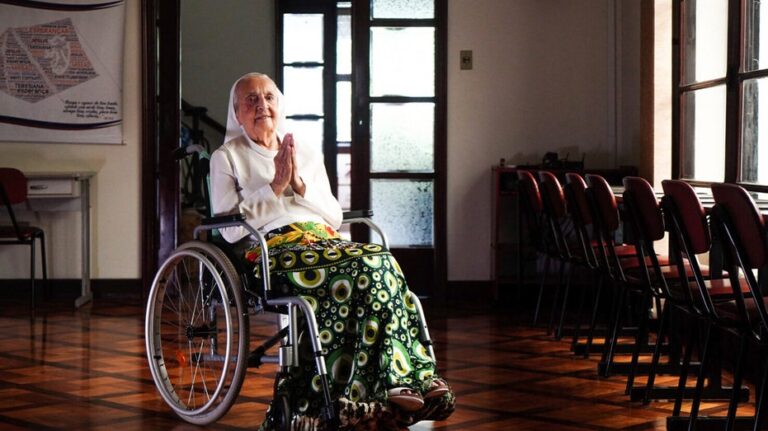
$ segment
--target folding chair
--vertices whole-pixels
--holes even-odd
[[[8,215],[11,225],[0,225],[0,245],[30,245],[30,306],[34,311],[35,301],[35,239],[40,241],[43,281],[47,283],[47,273],[44,232],[41,228],[22,224],[17,221],[12,205],[24,203],[27,199],[27,180],[23,173],[15,168],[0,168],[0,199]]]

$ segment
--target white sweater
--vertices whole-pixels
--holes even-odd
[[[214,215],[222,215],[244,213],[248,224],[265,232],[296,222],[309,221],[324,223],[336,229],[340,227],[342,219],[341,207],[331,191],[322,155],[308,146],[296,143],[296,160],[300,175],[306,186],[304,197],[294,193],[290,186],[279,197],[275,195],[270,185],[275,175],[274,158],[278,152],[268,150],[243,136],[229,141],[212,153],[211,160],[211,195]],[[249,234],[243,227],[221,229],[222,236],[229,242],[235,242]]]

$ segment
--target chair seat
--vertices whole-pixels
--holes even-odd
[[[622,257],[627,257],[636,256],[636,250],[635,246],[631,245],[619,245],[614,247],[614,250],[617,256]]]
[[[718,317],[726,324],[735,327],[743,326],[737,304],[735,300],[731,300],[723,303],[718,303],[717,307]],[[760,314],[757,308],[757,305],[751,297],[745,297],[744,300],[745,309],[751,323],[756,330],[761,324]],[[768,309],[768,298],[763,298],[763,307]]]
[[[620,256],[619,262],[621,265],[621,269],[628,270],[636,269],[640,269],[640,263],[637,258],[637,256]],[[661,266],[661,270],[664,271],[664,268],[670,266],[669,256],[655,256]],[[646,256],[645,263],[649,268],[653,268],[653,262],[651,262],[651,258]]]
[[[43,230],[37,227],[31,226],[19,226],[20,235],[23,240],[31,240],[34,238],[42,236],[44,232]],[[7,239],[19,239],[17,232],[13,226],[0,226],[0,240]]]
[[[668,256],[660,256],[659,259],[661,274],[665,279],[675,281],[680,277],[677,265],[670,264]],[[644,278],[640,268],[636,259],[635,259],[628,263],[627,267],[621,266],[625,271],[626,278],[630,283],[641,282]],[[699,265],[704,278],[710,278],[710,268],[706,265]],[[690,280],[694,276],[688,264],[685,265],[686,275]],[[649,271],[652,278],[656,276],[653,267],[649,267]],[[646,262],[650,263],[648,258],[646,258]]]
[[[614,251],[618,257],[627,257],[636,256],[636,251],[635,246],[629,245],[618,245],[614,247]],[[596,254],[600,246],[599,242],[594,240],[590,243],[592,247]]]
[[[724,297],[733,297],[733,287],[730,278],[721,278],[717,279],[704,280],[705,285],[713,299],[716,299]],[[746,279],[740,276],[739,281],[742,294],[749,294],[750,290]],[[690,286],[693,290],[697,288],[696,282],[691,282]]]

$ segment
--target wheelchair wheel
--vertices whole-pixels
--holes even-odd
[[[279,395],[273,403],[272,408],[276,410],[274,416],[277,423],[275,425],[275,429],[279,431],[289,431],[291,427],[291,419],[292,417],[289,398],[285,395]]]
[[[234,403],[239,393],[247,368],[249,341],[248,309],[243,301],[241,279],[231,263],[222,251],[208,243],[193,241],[181,246],[163,263],[153,282],[148,301],[145,324],[145,337],[148,360],[153,379],[162,397],[180,417],[193,424],[204,425],[212,423],[225,414]]]

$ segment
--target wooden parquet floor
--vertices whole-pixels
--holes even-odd
[[[99,302],[75,311],[67,305],[40,307],[31,320],[26,304],[0,304],[0,430],[186,430],[201,429],[224,430],[255,429],[262,419],[271,396],[274,365],[250,370],[238,401],[229,413],[217,423],[206,428],[194,427],[177,418],[161,400],[154,386],[145,360],[142,306]],[[597,354],[591,359],[574,358],[566,341],[555,341],[541,329],[514,323],[508,310],[479,309],[473,310],[456,307],[450,313],[428,310],[430,329],[435,340],[441,372],[455,389],[458,401],[456,412],[446,421],[420,423],[410,428],[415,431],[432,430],[594,430],[663,430],[673,406],[668,402],[656,402],[646,406],[630,402],[624,394],[624,377],[597,378],[596,374]],[[252,324],[255,338],[271,329],[271,321],[258,320]],[[704,403],[703,413],[723,414],[725,403]],[[658,383],[674,384],[675,377],[662,375]],[[739,414],[752,414],[752,402],[739,409]]]

